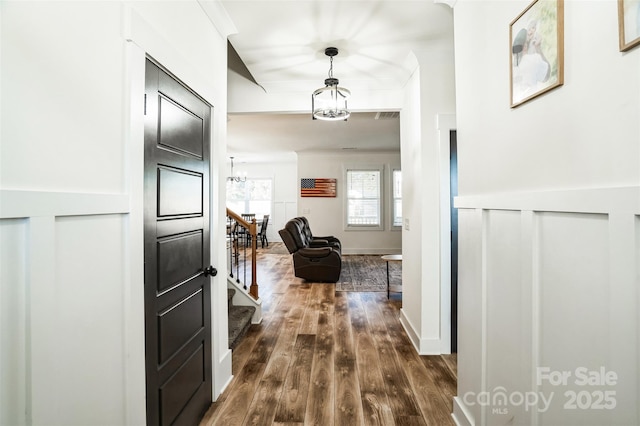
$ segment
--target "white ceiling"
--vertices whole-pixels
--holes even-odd
[[[340,85],[359,93],[377,89],[402,90],[412,71],[405,68],[410,51],[452,46],[452,9],[444,4],[437,4],[432,0],[405,1],[401,0],[378,1],[374,0],[222,0],[222,4],[238,32],[229,36],[229,41],[255,81],[270,97],[285,93],[300,92],[310,100],[311,92],[322,86],[329,69],[329,59],[323,54],[326,47],[337,47],[340,53],[334,59],[334,77],[340,78]],[[310,113],[303,114],[252,114],[230,115],[228,125],[228,152],[239,155],[242,151],[274,153],[352,148],[377,150],[390,149],[399,150],[399,120],[374,120],[375,113],[356,113],[346,122],[323,122],[311,120]]]
[[[295,160],[294,152],[363,151],[400,151],[400,133],[399,118],[376,118],[377,113],[353,113],[347,121],[330,122],[311,119],[311,113],[305,114],[242,114],[230,115],[227,125],[228,135],[227,148],[230,155],[234,155],[243,162],[283,160]]]

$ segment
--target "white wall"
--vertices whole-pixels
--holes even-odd
[[[417,70],[418,65],[416,61],[416,70],[406,86],[405,106],[400,115],[401,123],[401,152],[404,176],[402,192],[403,200],[403,219],[404,223],[402,241],[403,262],[402,266],[403,298],[402,317],[410,318],[405,321],[405,327],[416,347],[420,348],[420,329],[413,325],[420,326],[422,314],[422,295],[423,291],[421,266],[423,257],[421,223],[421,184],[422,130],[420,124],[421,117],[420,102],[420,74]]]
[[[618,49],[617,2],[565,0],[564,28],[565,85],[514,109],[509,108],[509,23],[527,7],[529,1],[459,1],[455,7],[456,73],[460,217],[458,395],[454,404],[454,416],[460,424],[621,425],[640,424],[637,402],[640,398],[640,280],[640,48],[622,54]],[[599,375],[601,369],[618,377],[614,382],[590,386],[579,382],[579,367]],[[548,408],[542,404],[527,408],[518,402],[517,393],[552,398]],[[569,374],[564,385],[538,380],[540,369]],[[614,409],[596,409],[589,405],[608,394],[603,402]],[[570,409],[572,392],[581,397],[582,408]],[[516,398],[505,404],[492,399],[500,394]],[[476,399],[482,394],[491,398],[487,405]]]
[[[226,117],[226,38],[211,24],[217,20],[196,2],[19,2],[2,2],[0,35],[2,70],[0,173],[0,304],[2,311],[0,318],[0,424],[141,424],[145,423],[142,218],[143,125],[144,61],[147,52],[213,105],[213,179],[212,239],[224,281],[224,238],[215,238],[224,233],[224,179],[219,179],[216,169],[224,176]],[[213,316],[214,395],[218,395],[232,373],[226,339],[226,315]],[[214,312],[225,312],[226,301],[225,286],[217,286],[212,283]]]
[[[343,254],[378,254],[399,253],[402,246],[402,236],[399,230],[391,229],[390,204],[389,198],[391,193],[391,172],[393,168],[400,168],[400,152],[358,152],[356,153],[299,153],[296,183],[296,189],[298,204],[297,214],[308,218],[313,234],[318,236],[327,235],[333,235],[341,240]],[[380,165],[384,167],[383,179],[384,189],[383,193],[385,209],[383,213],[384,229],[373,231],[345,231],[344,223],[345,219],[344,194],[345,183],[344,176],[345,166],[358,165]],[[337,197],[333,198],[299,197],[300,178],[337,178]]]
[[[420,354],[450,353],[449,272],[443,269],[450,257],[449,245],[442,238],[447,238],[449,221],[442,217],[441,201],[448,195],[449,151],[448,129],[443,123],[454,123],[455,101],[453,51],[449,48],[415,50],[409,59],[415,70],[405,89],[405,104],[401,113],[401,144],[403,168],[406,178],[403,182],[403,304],[401,320],[409,336]],[[449,117],[446,121],[441,117]]]

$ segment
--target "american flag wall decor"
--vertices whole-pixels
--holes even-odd
[[[336,179],[322,178],[301,178],[301,197],[336,197]]]

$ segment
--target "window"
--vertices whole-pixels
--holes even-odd
[[[272,196],[272,179],[257,179],[247,178],[246,182],[239,182],[227,181],[227,194],[226,203],[227,207],[238,214],[249,213],[256,213],[256,218],[260,218],[266,214],[271,214]]]
[[[392,177],[392,194],[393,198],[392,213],[392,227],[402,227],[402,177],[401,170],[393,170]]]
[[[382,167],[374,167],[370,168],[348,168],[346,171],[346,229],[383,229],[382,222]]]

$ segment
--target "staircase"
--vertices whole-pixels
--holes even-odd
[[[234,349],[240,341],[250,326],[252,318],[256,310],[255,306],[234,306],[232,300],[236,292],[235,289],[227,288],[228,296],[228,341],[230,349]]]

